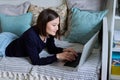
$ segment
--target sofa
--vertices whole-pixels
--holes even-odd
[[[37,0],[39,1],[34,0],[24,1],[26,0],[21,1],[17,0],[8,1],[10,0],[3,1],[5,0],[0,0],[0,40],[0,50],[1,48],[0,57],[0,77],[5,79],[16,80],[99,80],[99,79],[103,80],[107,80],[107,74],[108,44],[108,40],[107,17],[105,17],[108,11],[106,10],[105,9],[105,4],[101,7],[100,3],[103,3],[102,0],[93,0],[93,4],[88,0],[83,0],[85,1],[79,0],[74,1],[70,0],[46,0],[48,1],[42,0]],[[74,48],[77,52],[82,52],[84,46],[87,42],[95,33],[99,31],[98,41],[95,45],[90,56],[87,59],[83,65],[79,67],[79,66],[75,68],[67,67],[63,66],[63,62],[56,62],[52,64],[39,66],[40,65],[32,65],[28,57],[6,57],[4,54],[5,49],[8,44],[13,40],[18,37],[26,30],[31,27],[31,26],[36,24],[36,21],[39,14],[44,8],[49,8],[54,10],[60,15],[61,21],[60,19],[61,33],[61,40],[55,39],[55,43],[57,47],[58,46],[65,48],[70,47]]]

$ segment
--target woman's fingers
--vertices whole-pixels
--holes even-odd
[[[72,52],[68,52],[66,55],[67,60],[69,61],[73,61],[77,58],[76,57]]]
[[[77,57],[77,52],[72,48],[67,48],[62,51],[67,52],[71,53],[71,51],[73,55]]]
[[[59,60],[63,60],[72,61],[76,59],[74,58],[76,58],[74,54],[69,52],[65,52],[57,54],[56,58],[57,57]]]
[[[74,56],[70,54],[68,55],[67,56],[67,60],[70,61],[74,61],[75,60],[75,56]]]

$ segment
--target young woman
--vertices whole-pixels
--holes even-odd
[[[54,38],[55,36],[59,36],[60,24],[60,18],[58,14],[54,11],[50,9],[46,9],[42,11],[39,16],[37,22],[37,24],[29,29],[25,32],[18,38],[10,43],[7,47],[5,52],[6,56],[13,57],[29,57],[33,65],[44,65],[52,63],[58,60],[64,60],[71,61],[75,60],[75,59],[77,55],[77,54],[73,49],[69,48],[64,49],[59,47],[56,47],[54,42]],[[54,54],[54,55],[46,57],[40,58],[39,54],[43,49],[47,49],[48,53],[53,54]]]

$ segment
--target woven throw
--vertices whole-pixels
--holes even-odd
[[[98,53],[92,53],[91,55],[83,65],[84,66],[78,67],[76,68],[78,69],[73,70],[73,68],[71,68],[71,71],[69,67],[58,66],[54,65],[56,66],[53,65],[39,66],[34,66],[31,72],[31,74],[34,78],[34,80],[98,80],[99,76],[98,74],[99,74],[101,60],[100,62],[100,52],[96,52]]]
[[[30,80],[31,75],[30,74],[31,68],[32,70],[32,65],[31,64],[27,58],[23,58],[9,57],[3,57],[0,62],[0,77],[5,78],[9,78],[15,80]]]
[[[93,49],[92,53],[88,59],[83,66],[74,68],[68,67],[63,66],[63,63],[61,62],[57,62],[49,65],[43,66],[34,66],[30,64],[32,63],[30,63],[28,58],[9,57],[0,57],[0,77],[5,78],[9,78],[13,80],[98,80],[99,75],[98,77],[100,66],[101,61],[100,58],[100,50],[98,49]],[[62,45],[62,47],[73,47],[77,51],[80,50],[75,48],[78,48],[73,45],[75,44],[72,44],[66,43],[66,45]],[[82,52],[82,45],[80,45],[79,48],[81,48],[80,52],[81,50]],[[64,41],[63,43],[65,44]],[[59,45],[58,43],[57,45]]]

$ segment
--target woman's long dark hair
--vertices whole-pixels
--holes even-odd
[[[36,31],[41,35],[43,36],[47,36],[46,30],[46,26],[48,22],[53,20],[59,17],[60,18],[58,14],[53,10],[49,9],[44,9],[39,15],[37,20],[37,24],[34,26]],[[60,35],[60,22],[58,26],[58,31],[56,33],[55,37],[59,37]]]

